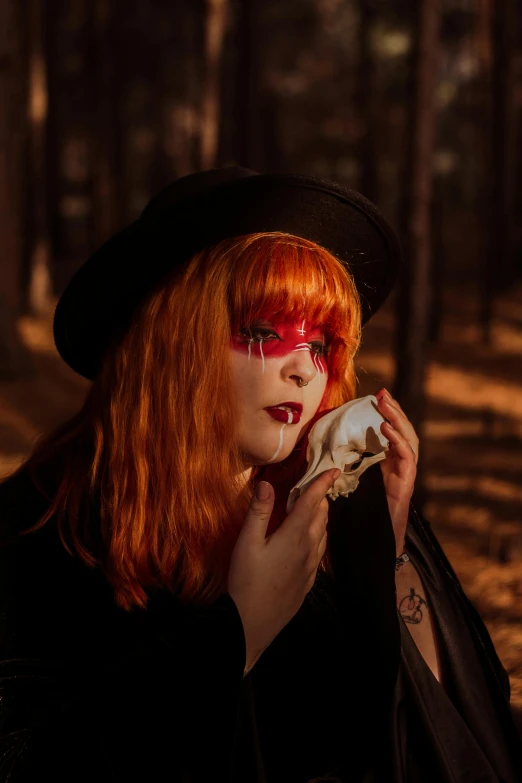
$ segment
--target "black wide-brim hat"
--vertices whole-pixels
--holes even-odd
[[[179,268],[181,274],[187,260],[196,252],[230,237],[252,233],[281,231],[315,242],[335,255],[352,274],[361,299],[363,325],[378,310],[390,292],[397,277],[401,256],[399,242],[392,228],[374,205],[359,193],[329,181],[300,175],[263,175],[245,168],[232,167],[205,171],[182,177],[166,187],[150,201],[139,218],[111,238],[77,270],[58,301],[54,317],[54,338],[59,354],[70,367],[85,378],[93,380],[100,368],[102,359],[112,337],[127,326],[136,307],[164,276]]]

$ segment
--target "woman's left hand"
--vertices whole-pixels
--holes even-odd
[[[382,389],[375,395],[378,401],[379,411],[389,421],[381,423],[381,431],[390,443],[390,448],[385,459],[380,464],[395,536],[397,557],[404,552],[404,541],[408,520],[410,500],[413,492],[417,469],[419,440],[413,427],[397,401],[393,399],[386,389]]]

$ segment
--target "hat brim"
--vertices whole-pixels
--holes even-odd
[[[352,274],[361,299],[363,325],[377,311],[389,294],[397,277],[401,256],[399,241],[390,226],[374,205],[357,192],[323,180],[295,175],[252,175],[222,184],[169,209],[168,205],[149,216],[140,218],[110,239],[84,263],[72,278],[57,304],[53,325],[55,342],[60,355],[77,373],[92,381],[97,373],[105,348],[115,329],[128,323],[135,308],[147,292],[167,274],[178,268],[182,270],[186,261],[197,251],[230,237],[251,233],[280,231],[313,241],[333,253]]]

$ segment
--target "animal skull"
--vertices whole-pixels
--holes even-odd
[[[357,488],[360,476],[369,467],[385,458],[389,444],[380,431],[380,426],[384,418],[378,410],[376,397],[370,395],[349,402],[326,414],[317,421],[309,432],[307,454],[308,466],[307,471],[300,481],[290,491],[286,510],[288,514],[299,496],[320,473],[335,467],[343,471],[326,494],[334,500],[340,495],[347,496]],[[361,456],[369,452],[372,456]]]

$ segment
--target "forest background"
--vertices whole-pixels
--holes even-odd
[[[51,333],[55,302],[80,264],[110,235],[136,218],[151,196],[174,178],[214,166],[239,165],[267,173],[290,172],[329,178],[355,188],[377,203],[398,231],[405,253],[404,273],[396,292],[365,330],[358,362],[360,396],[387,386],[399,400],[422,437],[416,497],[468,593],[485,620],[511,680],[513,709],[522,727],[522,226],[522,5],[516,0],[111,0],[0,0],[0,473],[7,474],[28,454],[36,438],[64,421],[80,408],[90,383],[73,372],[57,354]]]

